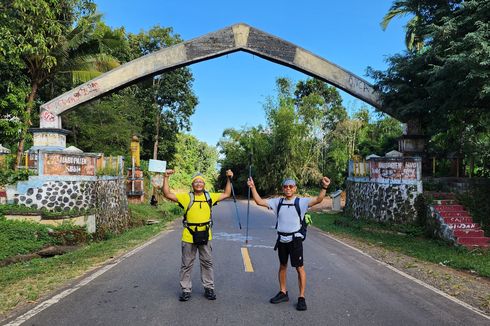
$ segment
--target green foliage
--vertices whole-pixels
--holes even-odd
[[[202,173],[206,179],[206,188],[212,191],[214,182],[217,176],[217,172],[216,168],[218,156],[216,148],[210,146],[191,135],[185,134],[177,134],[177,142],[175,145],[176,152],[173,160],[169,164],[169,168],[175,169],[175,173],[170,179],[170,184],[171,188],[182,189],[189,189],[191,183],[192,175],[198,172]]]
[[[134,133],[139,136],[141,145],[141,159],[152,159],[155,145],[157,141],[157,159],[172,161],[176,151],[177,133],[184,130],[188,130],[190,126],[190,116],[193,114],[198,101],[192,90],[193,77],[188,68],[179,68],[154,77],[147,78],[137,84],[120,91],[99,101],[83,106],[69,113],[63,117],[63,123],[66,129],[72,130],[72,134],[67,138],[68,142],[86,151],[97,152],[103,152],[108,155],[123,155],[129,152],[129,142],[131,137]],[[173,33],[173,29],[156,26],[147,31],[125,35],[123,30],[110,30],[105,24],[99,24],[95,32],[99,46],[102,50],[118,58],[122,62],[126,62],[155,51],[181,42],[180,36]]]
[[[9,245],[0,246],[0,260],[13,256],[21,254],[26,254],[35,252],[49,245],[71,245],[86,242],[88,237],[86,230],[78,226],[74,226],[70,224],[64,224],[60,226],[54,227],[31,222],[6,220],[5,218],[0,218],[0,242]]]
[[[463,248],[451,247],[441,241],[423,238],[424,228],[418,225],[408,225],[377,223],[372,221],[356,220],[349,217],[336,214],[327,214],[311,213],[314,225],[325,231],[335,234],[340,234],[355,238],[366,242],[372,245],[380,246],[389,250],[394,250],[419,259],[435,263],[443,263],[450,267],[469,271],[473,271],[482,276],[486,277],[490,276],[490,266],[488,262],[490,258],[490,251],[473,251],[469,252]]]
[[[19,254],[26,254],[41,249],[46,244],[54,243],[48,233],[48,227],[42,225],[26,222],[10,221],[0,217],[0,242],[7,245],[0,246],[0,260],[10,256],[13,256]]]
[[[88,152],[100,152],[106,155],[123,155],[128,154],[131,137],[132,135],[141,131],[142,125],[142,118],[138,109],[139,105],[137,101],[133,97],[119,94],[114,94],[96,103],[81,106],[78,110],[74,110],[63,116],[64,127],[72,131],[71,139],[74,145]]]
[[[277,79],[277,98],[269,97],[264,106],[267,119],[267,127],[260,126],[241,130],[228,129],[224,131],[223,136],[219,143],[224,158],[221,162],[222,170],[230,168],[235,172],[236,193],[246,193],[246,180],[248,176],[250,155],[252,153],[252,170],[256,186],[262,192],[271,194],[278,191],[282,180],[287,177],[295,178],[300,189],[307,187],[317,187],[321,175],[327,175],[331,180],[331,190],[342,186],[346,176],[348,160],[354,155],[365,155],[373,153],[383,154],[392,149],[396,140],[401,134],[401,125],[397,120],[383,116],[371,124],[368,109],[360,110],[353,119],[349,119],[338,92],[321,81],[311,79],[300,81],[293,87],[288,79],[281,78]],[[221,172],[219,184],[223,185],[225,181]]]
[[[490,236],[490,201],[487,199],[490,198],[490,188],[488,182],[487,183],[477,184],[473,185],[471,190],[457,195],[458,200],[471,214],[475,223],[479,223],[484,230],[487,236]]]
[[[394,7],[399,6],[418,17],[417,26],[418,34],[423,36],[424,42],[420,50],[392,56],[388,60],[389,67],[385,72],[371,70],[367,73],[377,81],[376,86],[382,93],[382,100],[386,111],[404,121],[418,118],[429,140],[429,154],[445,158],[450,153],[463,154],[468,165],[472,165],[472,172],[481,177],[490,175],[490,167],[488,157],[488,148],[490,112],[488,108],[490,104],[490,30],[488,20],[490,13],[490,0],[445,1],[437,2],[425,0],[423,1],[402,1],[394,3]]]
[[[12,74],[5,84],[0,86],[0,91],[6,92],[8,99],[0,106],[0,110],[8,104],[13,104],[13,111],[9,115],[18,119],[14,125],[7,125],[7,133],[17,133],[18,144],[18,161],[23,150],[28,128],[33,120],[32,113],[35,106],[39,90],[45,83],[47,79],[60,72],[60,68],[73,57],[81,52],[81,46],[86,43],[88,39],[96,20],[92,19],[96,7],[91,0],[56,0],[52,1],[38,0],[10,0],[7,5],[1,7],[0,16],[0,55],[8,60],[0,60],[0,75],[9,77],[9,69]],[[18,86],[10,87],[9,83],[18,82]],[[0,98],[3,98],[5,93],[0,93]],[[9,93],[11,87],[13,92]]]
[[[19,181],[27,180],[30,174],[32,173],[28,170],[22,169],[20,169],[16,171],[12,169],[0,169],[0,185],[12,185],[18,182]]]

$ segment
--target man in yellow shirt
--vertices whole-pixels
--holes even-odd
[[[182,235],[182,261],[180,271],[180,284],[182,292],[179,298],[180,301],[189,301],[192,290],[191,274],[197,250],[199,253],[201,272],[201,278],[205,293],[205,297],[210,300],[215,300],[216,296],[214,290],[214,278],[211,241],[212,237],[211,227],[212,221],[211,207],[220,201],[230,197],[231,193],[231,185],[230,180],[233,176],[232,170],[226,170],[227,182],[223,193],[210,193],[205,190],[205,178],[199,173],[193,176],[192,181],[192,191],[188,193],[180,193],[174,194],[169,187],[169,178],[174,172],[174,170],[165,170],[163,192],[166,198],[179,204],[185,210],[184,217],[184,227]]]

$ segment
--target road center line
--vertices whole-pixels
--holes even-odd
[[[245,269],[245,272],[254,272],[250,257],[249,255],[248,248],[244,247],[242,247],[241,250],[243,261]]]

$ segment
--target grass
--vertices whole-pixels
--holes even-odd
[[[49,235],[49,227],[37,223],[20,221],[13,221],[0,218],[0,241],[3,245],[0,246],[0,260],[16,255],[32,253],[48,245],[57,244],[57,239]]]
[[[418,259],[448,266],[454,268],[473,272],[481,276],[490,277],[490,251],[479,250],[469,251],[464,248],[450,246],[442,241],[426,238],[422,236],[423,232],[422,228],[412,225],[402,225],[386,224],[364,221],[357,221],[339,214],[312,213],[313,225],[325,231],[335,234],[340,234],[349,236],[390,250],[399,252]]]
[[[179,215],[181,211],[172,203],[164,203],[156,208],[149,205],[130,205],[134,225],[139,225],[119,235],[114,235],[106,240],[98,242],[90,242],[78,250],[60,256],[56,256],[48,259],[34,259],[26,262],[9,265],[0,268],[0,316],[5,317],[8,312],[20,305],[35,301],[45,294],[56,289],[61,285],[82,275],[95,267],[99,266],[111,258],[115,257],[136,247],[164,230],[167,224]],[[142,223],[148,219],[156,220],[161,223],[148,225]]]
[[[5,215],[12,214],[16,214],[41,215],[43,218],[52,219],[67,217],[73,217],[77,216],[94,214],[95,210],[91,209],[73,209],[67,210],[49,211],[45,208],[41,209],[37,209],[29,207],[22,205],[14,205],[9,204],[5,205],[0,205],[0,216]]]

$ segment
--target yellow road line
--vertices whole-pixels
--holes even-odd
[[[245,272],[254,272],[250,257],[249,255],[248,248],[244,247],[242,247],[241,250],[243,261],[245,269]]]

